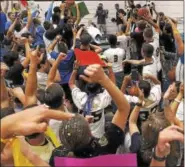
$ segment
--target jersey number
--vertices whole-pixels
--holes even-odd
[[[95,111],[97,112],[92,112],[92,117],[93,115],[94,119],[93,123],[95,123],[99,121],[100,121],[100,120],[102,116],[102,112],[99,113],[99,111]]]
[[[116,55],[114,55],[114,63],[118,62],[118,56]]]

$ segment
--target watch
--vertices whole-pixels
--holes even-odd
[[[142,107],[142,103],[135,103],[136,106],[141,107]]]
[[[154,159],[155,160],[161,162],[165,161],[167,158],[167,156],[162,157],[162,158],[157,156],[156,153],[156,148],[153,148],[152,151],[152,156]]]

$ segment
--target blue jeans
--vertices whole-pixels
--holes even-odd
[[[122,70],[121,72],[113,73],[115,74],[116,84],[120,90],[120,88],[121,88],[124,77],[124,73]]]

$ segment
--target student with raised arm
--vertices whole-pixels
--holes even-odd
[[[76,62],[69,83],[70,88],[72,92],[72,97],[75,104],[79,111],[83,111],[82,116],[83,114],[85,118],[92,117],[93,120],[90,123],[90,127],[92,135],[97,138],[101,138],[103,135],[105,131],[105,115],[104,111],[107,106],[111,104],[112,99],[107,90],[104,90],[102,86],[100,84],[96,83],[86,83],[85,87],[87,87],[85,91],[80,90],[76,84],[77,83],[75,83],[78,71],[79,66],[78,62]],[[110,66],[109,71],[109,78],[113,81],[111,82],[115,83],[114,75]]]
[[[181,36],[174,23],[169,19],[168,18],[168,22],[169,22],[171,26],[173,31],[173,35],[175,39],[177,51],[177,53],[179,57],[179,58],[176,69],[176,81],[184,82],[184,33],[181,35],[183,36]]]
[[[19,22],[16,24],[14,29],[15,29],[14,33],[15,37],[19,37],[17,38],[21,37],[22,34],[25,33],[29,32],[32,24],[32,16],[31,11],[28,7],[27,13],[28,17],[27,18],[27,23],[23,28],[23,25]]]
[[[49,125],[44,121],[49,119],[64,120],[68,120],[75,116],[74,115],[69,113],[65,113],[55,110],[49,110],[45,105],[41,105],[39,106],[30,108],[22,111],[15,114],[9,115],[1,119],[1,154],[3,153],[5,144],[11,144],[12,139],[17,139],[18,137],[21,142],[21,149],[20,151],[29,161],[33,166],[49,166],[48,163],[44,162],[36,153],[33,153],[33,151],[26,141],[21,141],[24,139],[20,139],[19,136],[25,136],[30,135],[34,133],[44,133]],[[22,159],[21,158],[21,163],[18,164],[21,166],[28,166],[28,162],[26,162]],[[10,149],[18,149],[13,146],[14,147]],[[16,161],[20,159],[18,158],[17,157]],[[15,164],[15,161],[11,163]],[[8,127],[8,132],[7,130]]]
[[[167,128],[166,128],[159,133],[158,139],[157,146],[153,149],[152,160],[150,164],[150,167],[165,167],[166,165],[166,161],[167,157],[171,151],[170,143],[174,141],[178,141],[182,143],[184,143],[184,130],[182,129],[177,126],[171,126]]]
[[[103,71],[102,66],[94,64],[96,65],[91,65],[86,68],[84,72],[85,75],[79,76],[87,82],[92,83],[99,83],[109,92],[118,108],[118,109],[113,118],[111,123],[102,139],[97,140],[91,135],[90,130],[88,123],[83,116],[77,115],[70,121],[63,121],[60,127],[59,136],[60,134],[60,139],[63,145],[54,150],[52,156],[50,160],[50,165],[54,167],[54,157],[56,156],[63,157],[67,157],[71,155],[75,157],[82,158],[88,158],[108,154],[115,154],[118,147],[122,142],[124,137],[124,131],[126,123],[129,113],[130,109],[130,105],[124,97],[122,93],[110,80]],[[65,135],[65,134],[70,132],[70,135]]]
[[[175,124],[181,127],[183,127],[183,119],[184,121],[183,115],[184,115],[183,111],[183,107],[184,99],[183,100],[184,94],[184,86],[185,85],[181,84],[179,90],[180,88],[180,90],[176,97],[174,101],[170,103],[171,97],[173,97],[173,91],[174,93],[173,85],[170,85],[169,87],[165,93],[163,97],[164,100],[163,104],[164,102],[164,111],[166,111],[165,113],[168,120],[173,124]]]
[[[37,104],[37,100],[36,96],[37,92],[37,77],[36,73],[37,71],[37,67],[41,60],[42,60],[43,54],[42,56],[40,55],[38,49],[39,49],[37,46],[37,49],[35,51],[29,52],[30,62],[30,64],[28,76],[26,84],[25,93],[26,98],[25,101],[24,107],[27,107],[31,105],[35,105]]]

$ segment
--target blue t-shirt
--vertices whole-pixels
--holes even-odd
[[[73,50],[69,50],[67,54],[67,55],[66,59],[61,62],[59,66],[59,71],[61,78],[61,84],[65,84],[68,83],[73,70],[73,66],[75,59],[74,51]],[[51,58],[56,59],[57,59],[57,58],[59,54],[60,53],[58,53],[54,51],[50,53]]]
[[[5,26],[5,30],[8,30],[12,24],[12,22],[11,21],[7,21]]]
[[[2,35],[5,31],[5,27],[7,20],[6,14],[4,12],[0,12],[0,33],[2,33]]]
[[[40,25],[36,27],[36,32],[35,37],[34,46],[41,45],[45,45],[43,38],[44,32],[45,34],[45,28],[44,30],[43,26]]]

